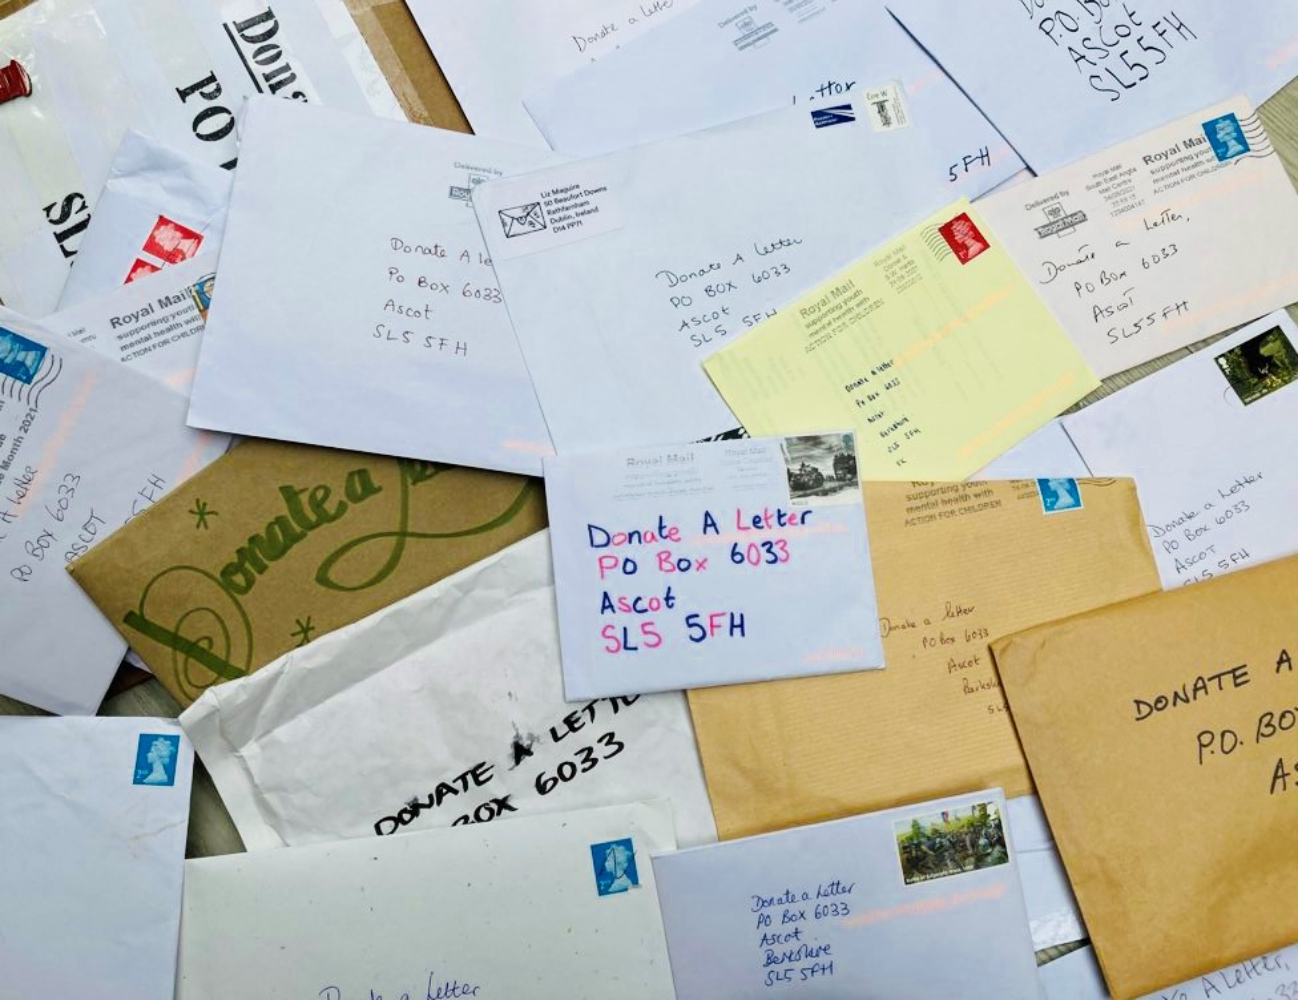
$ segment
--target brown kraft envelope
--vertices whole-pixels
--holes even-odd
[[[738,837],[992,787],[1011,797],[1033,790],[987,648],[991,639],[1035,624],[1158,589],[1159,580],[1131,480],[1079,480],[1081,507],[1047,513],[1035,480],[956,484],[868,483],[865,492],[872,561],[884,634],[885,670],[690,691],[689,698],[718,829],[723,838]]]
[[[1049,821],[1113,998],[1128,1000],[1298,941],[1298,860],[1293,852],[1298,816],[1298,558],[1290,558],[1199,584],[1089,612],[1001,639],[992,648]]]
[[[190,705],[209,685],[246,675],[309,640],[361,618],[466,567],[546,526],[543,492],[538,481],[520,476],[255,439],[237,446],[68,567],[74,578],[181,705]]]

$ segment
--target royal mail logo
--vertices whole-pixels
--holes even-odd
[[[1083,211],[1069,212],[1061,203],[1055,203],[1045,207],[1044,213],[1047,220],[1046,224],[1034,228],[1040,239],[1046,239],[1052,237],[1063,237],[1072,235],[1081,224],[1089,220]]]
[[[856,122],[856,114],[851,104],[844,104],[832,107],[812,109],[811,114],[812,124],[816,129]]]
[[[511,208],[499,210],[498,215],[506,238],[513,238],[546,230],[547,224],[543,209],[539,201]]]

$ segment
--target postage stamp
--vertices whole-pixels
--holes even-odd
[[[1083,509],[1083,502],[1079,485],[1076,479],[1068,478],[1044,478],[1036,481],[1044,515]]]
[[[1277,326],[1215,357],[1215,361],[1230,386],[1243,404],[1247,406],[1298,380],[1298,353],[1281,328]]]
[[[856,122],[856,113],[851,103],[830,107],[812,109],[811,114],[812,123],[816,129]]]
[[[857,471],[857,458],[854,435],[850,433],[785,437],[780,444],[788,481],[791,506],[823,506],[847,504],[859,504],[863,502]]]
[[[596,885],[599,897],[625,892],[640,885],[637,871],[633,841],[629,838],[594,844],[590,847]]]
[[[140,278],[160,271],[161,267],[153,263],[136,257],[125,279],[124,284],[128,284]]]
[[[904,128],[910,125],[909,113],[904,95],[904,89],[899,81],[891,81],[883,85],[866,91],[866,101],[871,124],[876,132],[885,132]]]
[[[979,230],[967,213],[962,213],[938,228],[940,234],[962,265],[968,263],[989,249],[989,243]]]
[[[912,816],[894,823],[894,831],[904,885],[909,885],[1004,865],[1010,858],[998,806],[992,802],[980,802],[962,808]]]
[[[1246,154],[1251,150],[1238,118],[1233,112],[1203,123],[1203,130],[1218,160],[1224,162]]]
[[[205,323],[208,317],[215,280],[215,274],[210,274],[203,277],[191,287],[190,292],[198,311]]]
[[[143,733],[139,735],[133,782],[136,785],[171,786],[175,784],[177,761],[179,754],[179,736],[172,734],[157,734]]]
[[[203,242],[203,235],[160,214],[142,248],[143,253],[149,255],[169,264],[178,264],[194,256],[199,250]]]
[[[0,376],[9,377],[30,385],[39,370],[47,352],[47,347],[4,327],[0,327]]]
[[[505,238],[513,238],[545,230],[547,225],[543,208],[538,201],[523,205],[499,210],[498,212]]]

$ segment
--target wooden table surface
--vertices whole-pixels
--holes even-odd
[[[405,9],[390,0],[347,0],[372,47],[378,50],[380,43],[389,48],[388,37],[380,38],[366,17],[381,11],[388,34],[401,30],[402,51],[400,61],[379,58],[394,84],[411,116],[442,126],[464,131],[463,117],[444,97],[445,84],[427,47],[411,44]],[[243,852],[243,844],[204,767],[196,764],[186,856],[195,857]],[[1261,106],[1262,118],[1293,182],[1298,183],[1298,79]],[[176,718],[181,707],[155,679],[151,679],[108,697],[98,713],[104,716],[148,716]],[[1086,405],[1214,342],[1220,335],[1105,380],[1104,385],[1076,408]],[[0,715],[40,715],[44,712],[0,695]],[[0,18],[25,6],[31,0],[0,0]],[[1073,949],[1067,946],[1039,953],[1039,959],[1048,960]],[[401,95],[402,84],[408,89],[413,77],[423,98]],[[1289,309],[1298,320],[1298,304]],[[1214,261],[1204,261],[1204,267],[1213,267]]]

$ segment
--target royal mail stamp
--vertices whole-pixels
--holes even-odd
[[[1224,162],[1237,158],[1250,152],[1250,145],[1237,116],[1233,112],[1203,123],[1203,130],[1218,160]]]
[[[1215,357],[1216,364],[1243,405],[1247,406],[1298,380],[1298,353],[1281,328],[1277,326]]]
[[[1052,514],[1084,509],[1079,482],[1074,478],[1044,478],[1036,480],[1037,488],[1044,514]]]
[[[1009,863],[1009,851],[998,807],[994,802],[979,802],[966,807],[913,816],[894,822],[894,832],[904,885],[910,885],[995,867]]]
[[[161,267],[149,261],[140,258],[136,258],[129,270],[123,284],[129,284],[140,278],[160,271]]]
[[[139,735],[133,781],[133,785],[166,786],[174,786],[176,777],[177,761],[179,754],[179,736],[172,734],[157,734],[143,733]]]
[[[178,264],[193,257],[200,249],[203,242],[203,235],[164,216],[159,215],[142,248],[143,253],[169,264]]]
[[[0,326],[0,376],[12,378],[20,382],[30,385],[40,369],[47,352],[46,347],[22,335]]]
[[[968,263],[989,249],[989,243],[966,212],[962,213],[938,228],[947,245],[962,265]]]
[[[201,317],[206,322],[208,317],[215,280],[215,274],[210,274],[203,277],[191,287],[190,294]]]
[[[590,847],[596,885],[599,897],[621,893],[640,886],[633,843],[630,837],[618,840],[594,844]]]

